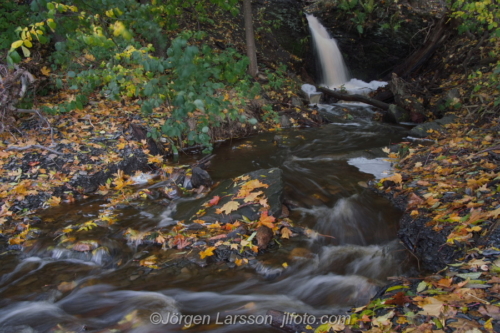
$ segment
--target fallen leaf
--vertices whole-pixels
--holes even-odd
[[[276,219],[272,216],[268,216],[268,211],[266,211],[262,213],[259,220],[259,225],[263,225],[271,229],[275,228],[273,223],[275,220]]]
[[[218,204],[220,200],[220,196],[215,196],[208,202],[208,206],[210,207]]]
[[[220,208],[220,210],[216,210],[227,214],[228,214],[238,209],[240,205],[238,202],[234,201],[229,201]]]
[[[203,251],[202,250],[199,254],[201,259],[204,259],[206,257],[215,255],[213,251],[217,248],[213,246],[211,247],[209,247]]]

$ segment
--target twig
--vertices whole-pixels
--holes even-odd
[[[50,148],[41,145],[37,145],[31,145],[23,147],[17,147],[15,146],[7,148],[6,151],[22,151],[30,149],[43,149],[48,151],[59,155],[63,155],[64,154],[60,152]]]
[[[488,305],[492,304],[491,303],[474,295],[470,293],[468,293],[466,294]]]

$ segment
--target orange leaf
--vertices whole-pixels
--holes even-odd
[[[268,216],[268,211],[266,211],[262,213],[259,220],[259,225],[263,225],[271,229],[275,228],[273,223],[275,220],[276,219],[272,216]]]
[[[215,247],[209,247],[205,250],[200,252],[200,258],[203,259],[206,257],[215,255],[214,254],[213,251],[217,248]]]

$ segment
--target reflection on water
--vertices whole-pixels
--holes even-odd
[[[41,226],[41,237],[20,256],[3,255],[0,282],[0,332],[33,332],[56,331],[74,331],[107,332],[112,329],[123,332],[181,332],[181,325],[153,325],[150,321],[151,313],[156,312],[164,318],[173,313],[207,315],[211,324],[197,326],[190,330],[217,332],[278,332],[266,325],[223,325],[215,323],[218,316],[242,314],[263,315],[268,309],[311,314],[343,314],[348,307],[365,303],[390,276],[402,273],[404,254],[396,238],[397,221],[401,215],[387,201],[358,186],[358,182],[373,179],[368,163],[361,171],[348,160],[355,158],[373,159],[380,156],[376,148],[386,146],[401,139],[407,133],[403,128],[338,117],[334,123],[321,128],[281,131],[279,144],[274,143],[274,134],[262,134],[247,140],[223,144],[216,149],[210,172],[217,181],[262,168],[279,167],[284,173],[286,202],[292,208],[290,218],[297,224],[311,228],[316,232],[315,237],[297,237],[283,243],[279,250],[258,257],[245,266],[237,267],[231,263],[214,263],[205,268],[199,267],[188,251],[180,256],[180,260],[171,260],[172,251],[155,250],[154,254],[165,258],[166,268],[155,270],[137,265],[138,259],[152,254],[134,244],[128,244],[123,238],[123,230],[130,228],[147,231],[160,225],[168,225],[187,217],[195,201],[184,199],[168,207],[152,203],[145,206],[132,206],[121,209],[121,218],[110,229],[98,228],[91,234],[95,251],[79,252],[59,247],[54,232],[57,228],[81,221],[98,212],[101,202],[97,199],[91,199],[71,209],[63,208],[45,212],[55,220]],[[345,107],[324,106],[331,115],[343,115]],[[350,110],[352,114],[370,112],[362,108]],[[188,163],[195,158],[191,156],[181,163]]]

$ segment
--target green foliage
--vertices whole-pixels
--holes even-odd
[[[489,56],[498,58],[500,53],[500,28],[499,24],[500,18],[500,8],[497,0],[468,1],[464,0],[447,0],[452,10],[451,16],[460,20],[459,32],[485,33],[489,33],[489,43],[495,47]],[[487,78],[483,78],[483,73],[479,71],[475,71],[469,75],[469,79],[477,82],[473,90],[472,97],[477,98],[483,103],[482,90],[489,89],[494,91],[500,89],[500,61],[498,61],[494,70]],[[495,108],[500,104],[500,96],[497,95],[493,104]]]
[[[388,0],[383,2],[379,2],[375,0],[337,0],[337,7],[343,11],[342,17],[350,19],[353,23],[353,28],[354,26],[361,36],[367,29],[375,26],[384,29],[391,29],[396,32],[400,27],[403,20],[399,20],[399,9],[393,5],[398,3],[398,0]]]
[[[499,21],[500,17],[500,8],[497,0],[484,0],[480,1],[460,0],[448,0],[448,2],[451,7],[453,17],[458,18],[462,20],[461,24],[459,28],[459,32],[469,31],[473,32],[478,31],[491,31],[496,38],[500,37]]]
[[[202,32],[184,31],[177,36],[172,32],[185,15],[194,15],[199,22],[211,23],[211,11],[215,8],[237,15],[236,0],[208,0],[204,1],[186,0],[161,1],[153,0],[145,4],[132,0],[69,0],[58,2],[43,0],[35,0],[30,4],[33,11],[32,22],[15,30],[17,35],[9,50],[7,61],[12,65],[30,56],[30,50],[36,42],[42,44],[54,39],[55,50],[49,55],[52,71],[53,88],[73,90],[75,99],[44,110],[49,113],[66,112],[84,107],[90,95],[96,93],[113,100],[126,99],[136,101],[146,115],[160,108],[171,110],[171,115],[161,127],[162,133],[176,140],[177,144],[198,144],[211,148],[211,129],[226,121],[240,121],[255,124],[256,119],[247,119],[241,106],[245,99],[252,98],[261,92],[260,85],[251,81],[247,74],[248,60],[234,49],[214,50],[202,42],[206,35]],[[161,132],[154,130],[150,135],[158,138]],[[164,48],[163,52],[156,53],[158,48]],[[234,92],[229,99],[228,91]],[[274,85],[279,86],[278,80]]]
[[[5,1],[0,7],[0,50],[9,49],[12,42],[18,39],[15,30],[19,24],[24,25],[28,23],[29,15],[29,6],[25,5],[18,4],[14,1]]]
[[[345,11],[349,11],[355,8],[358,4],[358,0],[340,0],[339,5],[340,8]]]
[[[248,67],[248,58],[240,55],[235,50],[230,48],[222,52],[216,52],[206,45],[200,47],[189,45],[188,39],[193,34],[188,32],[177,38],[172,42],[172,46],[168,49],[167,68],[172,70],[170,79],[167,85],[167,98],[175,107],[171,117],[163,124],[162,131],[170,137],[179,137],[186,133],[188,144],[199,143],[209,148],[211,140],[209,133],[212,126],[217,126],[226,119],[231,120],[247,121],[246,117],[241,114],[238,107],[241,101],[235,100],[230,101],[228,96],[222,96],[222,91],[226,90],[226,85],[230,85],[238,92],[250,98],[258,91],[258,87],[249,87],[246,71]],[[191,119],[192,126],[186,121]],[[195,39],[203,37],[194,35]]]

